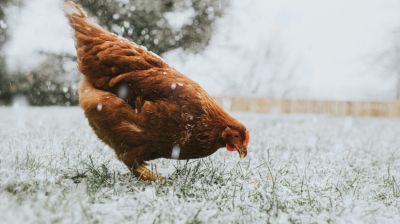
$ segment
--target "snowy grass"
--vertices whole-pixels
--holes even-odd
[[[400,119],[387,119],[340,117],[313,115],[273,115],[235,114],[251,128],[251,147],[247,158],[240,161],[237,154],[221,150],[209,158],[189,161],[158,160],[151,163],[152,169],[170,178],[166,184],[142,182],[137,181],[115,157],[113,152],[96,138],[79,108],[0,108],[0,222],[9,223],[216,223],[220,222],[237,223],[400,223]]]

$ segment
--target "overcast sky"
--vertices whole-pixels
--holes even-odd
[[[253,78],[265,83],[265,89],[258,90],[256,95],[269,95],[278,96],[288,88],[293,89],[288,96],[294,98],[361,99],[390,99],[394,94],[394,85],[393,78],[383,72],[375,62],[376,58],[393,44],[393,32],[400,27],[400,0],[333,0],[329,1],[313,0],[232,0],[224,18],[220,19],[216,25],[216,31],[207,50],[196,55],[176,50],[165,55],[167,60],[202,84],[211,93],[220,95],[229,92],[229,86],[214,79],[226,76],[242,81],[249,77],[249,73],[255,74]],[[41,50],[64,53],[73,53],[74,49],[71,34],[61,9],[62,1],[48,0],[29,0],[24,9],[19,10],[15,9],[9,10],[11,25],[11,40],[5,47],[10,68],[29,68],[38,64],[42,59],[36,52]],[[284,74],[290,71],[294,74],[289,88],[284,78],[270,87],[267,82],[272,74]],[[280,59],[269,59],[263,55],[272,47],[272,52],[279,55]],[[242,95],[252,94],[250,90],[236,90]]]

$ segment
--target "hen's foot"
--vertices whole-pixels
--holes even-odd
[[[160,176],[157,174],[148,169],[146,166],[142,165],[140,165],[135,169],[133,170],[133,174],[139,179],[145,181],[159,181],[163,183],[165,183],[166,179],[165,177]]]

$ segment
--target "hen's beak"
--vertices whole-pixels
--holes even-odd
[[[239,155],[240,158],[242,159],[246,157],[247,155],[247,147],[243,146],[236,146],[236,150],[238,151]]]

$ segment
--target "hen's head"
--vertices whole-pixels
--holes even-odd
[[[249,132],[244,128],[239,128],[231,127],[227,126],[223,131],[221,135],[222,138],[225,144],[228,151],[238,151],[240,158],[242,158],[246,157],[248,144],[249,144],[250,136]]]

